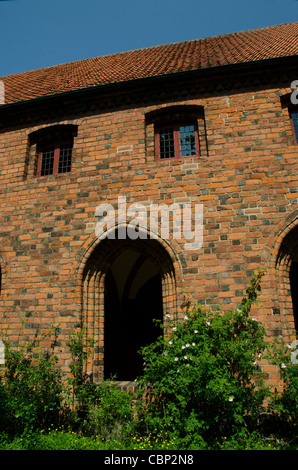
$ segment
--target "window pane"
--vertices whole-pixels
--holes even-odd
[[[187,126],[181,126],[179,127],[180,135],[180,143],[181,155],[182,157],[187,156],[196,155],[195,133],[195,129],[194,125],[191,125]]]
[[[69,172],[71,169],[72,146],[71,144],[70,144],[60,145],[59,165],[58,169],[58,173],[62,173]]]
[[[41,172],[41,176],[49,175],[53,174],[54,156],[54,148],[47,148],[49,149],[45,149],[42,153]]]
[[[296,141],[298,144],[298,112],[296,113],[292,113],[291,116],[293,121],[294,129],[296,137]]]
[[[172,128],[165,128],[167,129],[162,129],[159,131],[160,141],[160,158],[162,159],[169,158],[173,158],[175,157],[174,146],[174,133]]]

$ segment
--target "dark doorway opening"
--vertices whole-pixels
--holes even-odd
[[[162,282],[161,274],[155,264],[150,258],[130,248],[123,251],[115,260],[106,274],[105,283],[104,352],[104,377],[109,379],[112,375],[117,380],[134,380],[143,373],[143,360],[139,351],[141,347],[153,342],[162,334],[162,330],[153,320],[163,320]]]
[[[291,263],[290,272],[290,279],[291,293],[293,306],[295,330],[297,331],[298,329],[298,262],[293,262]]]

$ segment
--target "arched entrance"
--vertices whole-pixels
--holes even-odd
[[[85,265],[82,281],[82,323],[85,328],[86,336],[94,339],[95,343],[93,358],[86,371],[92,373],[95,382],[116,374],[116,380],[131,381],[141,374],[143,369],[142,357],[138,352],[141,347],[154,341],[163,331],[155,324],[154,320],[164,321],[166,313],[172,316],[177,315],[176,300],[176,279],[174,265],[176,261],[165,247],[158,240],[150,239],[124,240],[106,238],[98,243],[93,250]]]
[[[298,226],[296,225],[286,234],[281,243],[279,249],[276,262],[276,269],[279,280],[279,291],[281,310],[288,319],[287,323],[289,328],[298,331]]]

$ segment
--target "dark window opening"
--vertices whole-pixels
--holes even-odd
[[[41,165],[40,176],[43,176],[53,174],[54,162],[54,157],[55,149],[53,148],[48,148],[43,151],[41,157]]]
[[[290,272],[290,279],[291,293],[293,306],[294,318],[295,330],[298,331],[298,262],[293,262],[291,263]]]
[[[174,132],[173,129],[169,128],[164,128],[166,129],[160,129],[159,134],[160,156],[160,158],[174,158],[175,156],[174,136]]]
[[[72,150],[72,144],[66,144],[60,146],[59,165],[58,169],[58,173],[63,173],[68,172],[71,170]]]

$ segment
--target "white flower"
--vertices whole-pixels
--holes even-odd
[[[184,344],[181,348],[184,349],[185,349],[185,348]]]
[[[198,330],[194,330],[194,333],[197,334],[198,332]]]
[[[228,400],[230,401],[228,402],[233,402],[234,398],[233,396],[230,396]]]
[[[206,325],[209,326],[210,326],[210,322],[208,321],[206,321]]]
[[[187,356],[183,356],[185,357],[183,358],[187,360],[188,357]]]
[[[176,358],[173,360],[178,361],[178,357],[174,357]]]
[[[184,320],[188,320],[188,316],[186,315],[185,314]]]
[[[172,330],[175,331],[177,330],[177,327],[173,327]]]
[[[171,341],[169,341],[169,344],[172,345],[174,343]]]
[[[286,367],[286,366],[283,362],[281,365],[281,368],[285,369]]]
[[[193,346],[195,346],[197,344],[193,342],[192,345]]]
[[[170,314],[166,314],[165,316],[166,318],[170,318]]]
[[[180,370],[178,368],[177,372],[178,374]]]
[[[186,347],[189,347],[191,345],[188,343],[187,342]]]
[[[252,318],[252,322],[253,321],[257,322],[258,320],[256,318]]]

